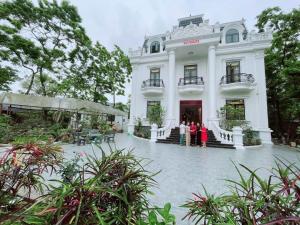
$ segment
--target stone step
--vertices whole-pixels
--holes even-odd
[[[208,130],[208,138],[207,147],[221,148],[234,149],[233,145],[229,144],[223,144],[215,138],[215,137],[212,131],[210,130]],[[180,135],[179,132],[179,128],[177,127],[173,129],[172,128],[170,135],[170,136],[165,139],[159,139],[158,138],[157,143],[172,144],[179,144]]]

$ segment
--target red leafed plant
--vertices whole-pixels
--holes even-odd
[[[192,219],[197,224],[211,225],[222,224],[247,225],[293,225],[300,224],[300,169],[294,164],[289,163],[277,158],[276,165],[273,169],[269,178],[265,180],[259,177],[256,170],[253,171],[243,165],[240,166],[250,175],[246,178],[236,166],[236,169],[240,177],[240,181],[228,180],[230,191],[227,195],[215,196],[208,194],[205,190],[205,196],[194,194],[195,199],[189,201],[183,206],[189,209],[188,213],[184,218]]]
[[[61,147],[48,143],[44,144],[38,143],[28,143],[16,145],[6,150],[3,154],[0,159],[0,222],[6,218],[10,217],[16,212],[35,202],[35,198],[43,193],[45,187],[44,180],[42,176],[44,173],[48,173],[52,174],[52,172],[57,170],[62,161]]]

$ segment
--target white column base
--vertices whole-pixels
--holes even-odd
[[[135,123],[134,125],[133,121],[130,120],[130,121],[127,126],[128,130],[127,128],[127,133],[131,135],[135,134],[134,133]]]
[[[261,139],[262,144],[268,144],[273,145],[273,143],[271,139],[271,133],[274,132],[270,129],[269,128],[265,129],[258,129],[260,139]]]
[[[242,133],[243,131],[241,127],[233,127],[232,132],[233,130],[233,138],[234,146],[235,148],[240,150],[245,149],[243,143],[243,133]]]
[[[152,124],[151,127],[151,137],[150,142],[155,143],[156,143],[157,139],[157,134],[158,128],[157,124]]]

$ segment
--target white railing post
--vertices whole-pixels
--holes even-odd
[[[233,137],[234,147],[237,149],[244,149],[243,140],[243,135],[242,131],[243,131],[241,127],[235,126],[237,127],[233,127],[232,132],[233,130]]]
[[[150,142],[154,142],[154,144],[157,140],[157,134],[158,128],[157,123],[156,125],[155,123],[151,125],[151,137]]]

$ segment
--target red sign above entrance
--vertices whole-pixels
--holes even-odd
[[[197,39],[190,39],[192,40],[188,40],[184,41],[184,45],[190,45],[199,44],[199,40]]]

